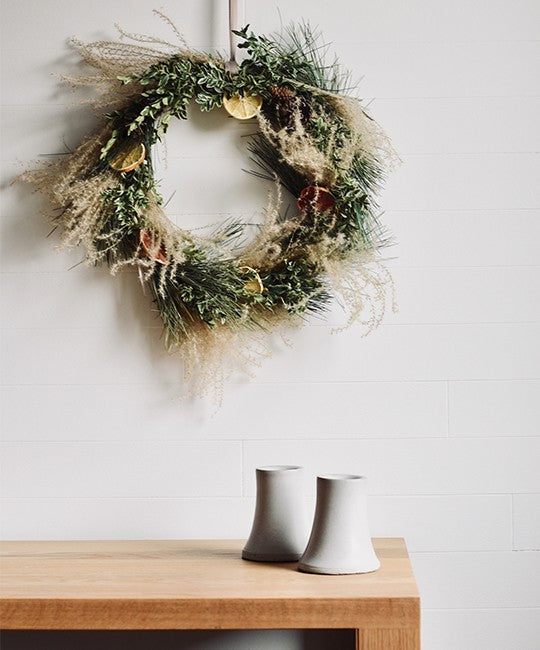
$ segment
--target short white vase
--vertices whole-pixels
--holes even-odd
[[[366,478],[359,475],[336,475],[317,476],[317,496],[314,520],[310,538],[306,549],[299,562],[298,569],[303,572],[324,574],[347,574],[371,572],[380,568],[380,563],[374,551],[369,531],[367,512],[367,501]]]
[[[269,466],[256,469],[257,494],[254,518],[250,535],[242,553],[242,559],[267,562],[280,562],[297,561],[305,548],[308,531],[306,523],[303,477],[303,468],[296,466]]]

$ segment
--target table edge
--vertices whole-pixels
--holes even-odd
[[[22,598],[4,599],[0,604],[0,628],[6,630],[24,630],[101,629],[105,630],[196,629],[350,629],[362,628],[415,629],[420,625],[420,601],[419,597],[378,598],[362,599],[360,608],[358,599],[345,598],[275,599],[186,599],[121,598],[115,599],[28,599]]]

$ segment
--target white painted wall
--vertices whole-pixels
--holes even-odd
[[[93,118],[49,73],[75,70],[76,59],[65,44],[71,34],[87,40],[113,36],[114,21],[133,31],[166,33],[143,0],[92,0],[81,3],[63,0],[2,0],[2,175],[3,191],[1,280],[3,384],[2,535],[3,539],[241,537],[248,533],[253,504],[255,466],[279,462],[303,463],[310,472],[359,471],[371,477],[371,516],[374,535],[406,537],[422,595],[425,650],[534,650],[540,637],[540,438],[540,301],[540,156],[540,4],[534,0],[403,0],[282,3],[283,21],[305,17],[318,24],[356,76],[364,75],[361,94],[373,100],[372,111],[391,135],[404,161],[383,196],[387,222],[399,243],[390,251],[401,311],[365,340],[356,327],[336,336],[325,323],[312,324],[293,336],[294,348],[278,347],[251,382],[240,378],[229,387],[222,409],[212,416],[213,405],[177,401],[182,375],[176,359],[163,352],[159,327],[131,274],[111,279],[106,272],[76,266],[82,252],[54,252],[55,238],[37,213],[41,202],[24,187],[6,185],[32,158],[76,145]],[[185,224],[222,220],[223,213],[250,214],[265,202],[265,188],[240,172],[246,161],[239,137],[247,128],[221,115],[193,116],[192,121],[172,128],[165,188],[177,188],[169,212]],[[160,4],[196,47],[226,47],[226,1],[163,0]],[[245,20],[260,32],[275,30],[280,24],[275,2],[245,0]],[[301,635],[235,637],[234,647],[303,647]],[[189,648],[225,647],[231,637],[215,636],[184,643]]]

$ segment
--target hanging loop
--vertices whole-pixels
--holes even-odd
[[[238,0],[229,0],[229,61],[226,62],[226,70],[231,73],[235,74],[238,70],[238,64],[236,60],[237,44],[237,36],[233,32],[233,30],[238,30]]]

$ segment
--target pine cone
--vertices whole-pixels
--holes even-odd
[[[269,91],[276,102],[287,102],[295,97],[295,93],[290,89],[286,87],[282,86],[273,86],[269,88]]]
[[[297,95],[289,88],[282,86],[273,86],[269,88],[272,97],[272,104],[278,125],[283,128],[293,128],[297,111],[300,111],[300,117],[302,124],[306,124],[311,114],[311,107],[304,97]]]

